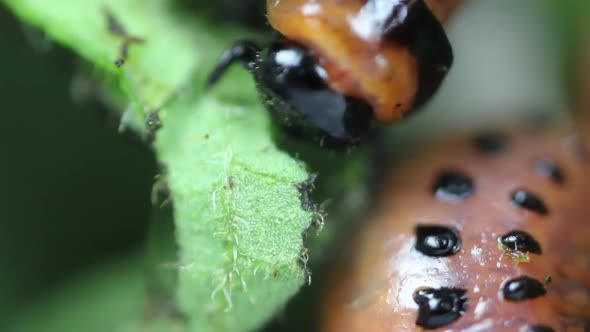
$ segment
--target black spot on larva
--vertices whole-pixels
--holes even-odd
[[[546,294],[546,289],[544,284],[535,279],[525,276],[514,278],[507,281],[504,285],[502,289],[503,296],[506,300],[515,301],[522,301],[530,299],[533,299]]]
[[[511,197],[513,203],[522,208],[539,213],[540,214],[545,215],[549,213],[548,209],[543,201],[537,195],[530,192],[523,190],[519,189],[512,192]]]
[[[521,332],[553,332],[555,331],[553,328],[546,325],[534,325],[532,326],[528,326],[522,329],[521,328]]]
[[[505,148],[507,144],[507,138],[504,134],[497,132],[485,132],[478,135],[474,138],[474,144],[477,150],[484,153],[489,154],[496,154],[502,152]]]
[[[465,174],[461,172],[453,170],[445,170],[440,173],[432,189],[437,198],[444,200],[449,200],[454,201],[463,199],[471,195],[474,190],[473,180]]]
[[[554,160],[544,157],[540,157],[542,158],[537,158],[534,162],[535,170],[541,175],[546,177],[559,184],[565,183],[565,176],[563,170],[558,166]]]
[[[443,257],[452,255],[458,252],[461,248],[461,241],[458,230],[454,227],[436,226],[433,225],[429,226],[420,226],[416,227],[416,237],[417,235],[415,249],[428,256],[437,257]]]
[[[514,230],[498,238],[498,241],[505,246],[512,250],[515,250],[523,252],[528,252],[536,254],[541,254],[542,252],[540,245],[529,233],[522,231],[518,230]]]
[[[414,301],[418,304],[419,308],[418,316],[416,324],[426,329],[434,329],[451,323],[459,318],[466,311],[467,303],[466,290],[458,288],[448,288],[445,287],[436,289],[433,288],[419,289],[414,293]]]

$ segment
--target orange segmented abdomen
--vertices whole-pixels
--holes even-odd
[[[384,331],[528,331],[588,331],[590,324],[590,165],[578,138],[568,130],[555,130],[547,132],[519,130],[500,134],[487,134],[472,138],[452,140],[435,146],[415,159],[397,165],[385,186],[386,191],[380,198],[373,217],[358,234],[358,240],[351,251],[353,258],[334,271],[323,308],[322,332]]]

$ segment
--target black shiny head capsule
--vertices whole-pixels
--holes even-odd
[[[565,183],[565,176],[563,170],[558,166],[554,160],[544,157],[540,157],[542,158],[537,158],[534,162],[534,166],[536,171],[541,175],[550,179],[556,183],[561,184]]]
[[[416,227],[416,236],[417,236],[415,248],[417,250],[425,255],[433,257],[443,257],[452,255],[458,252],[461,248],[461,241],[458,230],[453,227],[438,226],[432,225],[430,226],[420,226]]]
[[[503,297],[507,300],[514,301],[522,301],[530,299],[533,299],[546,294],[546,289],[544,284],[535,279],[525,276],[514,278],[509,280],[503,285],[502,290]]]
[[[466,311],[467,303],[466,290],[458,288],[448,288],[445,287],[437,289],[432,288],[420,289],[414,293],[414,301],[418,304],[419,308],[418,316],[416,324],[426,329],[434,329],[451,323],[458,319]]]
[[[433,186],[432,190],[439,199],[451,201],[455,201],[463,199],[471,195],[474,190],[474,184],[472,179],[464,173],[453,170],[445,170],[439,174],[439,175]]]
[[[498,238],[498,241],[503,245],[512,250],[524,252],[528,252],[536,254],[541,254],[542,252],[540,245],[530,234],[523,231],[518,230],[514,230]]]
[[[373,117],[372,109],[368,104],[359,99],[345,96],[331,89],[326,83],[326,74],[323,68],[317,65],[310,52],[298,45],[286,40],[280,40],[272,43],[261,52],[254,74],[258,84],[258,88],[275,121],[296,136],[314,139],[322,141],[328,145],[353,145],[361,141],[367,134],[370,128]]]
[[[521,329],[521,332],[553,332],[555,331],[553,328],[546,325],[544,325],[538,324],[540,325],[535,325],[524,327],[525,328]]]
[[[530,192],[523,190],[519,189],[512,192],[511,197],[513,203],[520,207],[531,211],[536,212],[542,215],[548,215],[549,211],[544,202],[536,195]]]
[[[365,102],[357,98],[349,97],[333,90],[326,83],[326,72],[316,61],[309,50],[293,42],[283,39],[278,39],[261,49],[252,42],[242,41],[236,43],[222,55],[218,65],[209,77],[208,86],[215,84],[221,77],[233,62],[239,62],[252,71],[259,91],[274,121],[294,136],[319,141],[328,146],[353,146],[366,137],[373,120],[372,108]]]
[[[474,138],[474,145],[477,150],[483,153],[493,155],[497,154],[505,150],[507,143],[507,139],[505,135],[501,133],[497,132],[485,132],[478,135]]]

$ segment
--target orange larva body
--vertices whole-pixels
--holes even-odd
[[[325,301],[321,331],[330,332],[375,331],[421,331],[425,328],[436,331],[558,331],[581,332],[590,330],[590,184],[590,159],[578,140],[567,131],[539,132],[516,131],[506,134],[505,141],[489,136],[478,139],[458,139],[436,146],[412,160],[398,165],[385,186],[388,190],[380,198],[374,217],[364,227],[350,251],[353,259],[342,265],[333,274]],[[425,288],[437,289],[446,288],[462,290],[463,297],[457,301],[460,313],[453,316],[440,316],[448,307],[437,313],[418,305],[424,298],[417,291]],[[459,247],[452,247],[452,241],[437,242],[437,237],[418,238],[418,227],[430,227],[434,225],[457,230]],[[497,240],[512,231],[522,231],[530,236],[521,248],[512,243],[505,247]],[[446,247],[447,251],[437,255],[424,250],[423,246]],[[509,281],[526,275],[528,281],[518,284]],[[431,301],[432,306],[442,302]]]
[[[413,7],[423,6],[422,0],[393,0],[388,3],[380,1],[389,8],[381,8],[378,1],[348,0],[267,0],[267,12],[269,22],[273,28],[289,39],[304,45],[314,52],[318,60],[318,64],[327,72],[327,82],[331,88],[346,95],[366,100],[372,107],[376,118],[382,122],[393,122],[418,105],[421,101],[416,99],[422,84],[437,85],[442,78],[430,78],[428,83],[420,82],[419,72],[421,64],[415,53],[407,44],[407,40],[388,36],[388,28],[402,23],[407,15],[413,11]],[[438,0],[429,2],[435,11],[445,20],[454,8],[441,4]],[[439,68],[442,77],[452,62],[452,54],[440,61],[446,65]],[[452,51],[442,46],[436,49],[440,56]],[[446,37],[428,43],[445,45]],[[437,29],[429,27],[428,34]],[[423,24],[426,19],[417,24]]]

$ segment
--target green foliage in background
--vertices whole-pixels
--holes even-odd
[[[25,313],[17,315],[11,322],[3,322],[2,328],[4,331],[19,332],[37,331],[48,332],[83,331],[92,332],[115,331],[123,331],[137,322],[146,299],[143,284],[141,259],[138,254],[120,258],[107,266],[92,269],[71,280],[67,288],[51,294],[42,300],[30,305]],[[112,329],[116,323],[118,329]]]
[[[572,102],[571,106],[578,112],[576,102],[583,97],[578,95],[580,90],[577,85],[579,82],[579,65],[587,60],[581,58],[585,53],[583,52],[590,40],[590,2],[579,0],[559,1],[552,1],[554,11],[559,24],[560,29],[561,45],[558,45],[562,51],[563,55],[564,71],[566,73],[568,82],[564,86],[565,92],[569,97]]]
[[[188,16],[166,0],[58,0],[49,2],[41,0],[4,0],[5,4],[22,19],[81,56],[113,91],[122,113],[123,127],[129,126],[146,136],[150,129],[147,117],[162,124],[153,146],[164,173],[158,185],[166,189],[173,205],[176,242],[179,256],[166,261],[153,262],[174,275],[173,304],[161,318],[158,314],[145,314],[147,308],[159,306],[143,300],[147,296],[138,290],[138,280],[137,257],[113,267],[110,276],[105,272],[86,279],[86,290],[82,290],[84,281],[80,281],[80,290],[59,297],[45,307],[53,307],[53,314],[40,314],[43,306],[36,308],[30,316],[18,317],[16,325],[22,331],[61,330],[73,316],[100,330],[136,331],[140,330],[245,331],[254,329],[271,317],[306,282],[303,234],[310,225],[315,213],[302,207],[298,185],[309,177],[304,165],[275,146],[268,117],[258,101],[252,82],[246,74],[234,72],[212,93],[204,93],[200,86],[217,57],[239,34],[232,31],[200,24],[199,18]],[[105,12],[110,12],[130,35],[145,39],[144,43],[130,43],[127,62],[120,69],[114,65],[125,39],[109,31]],[[18,321],[29,320],[32,325],[21,325]],[[175,241],[163,236],[160,241]]]

